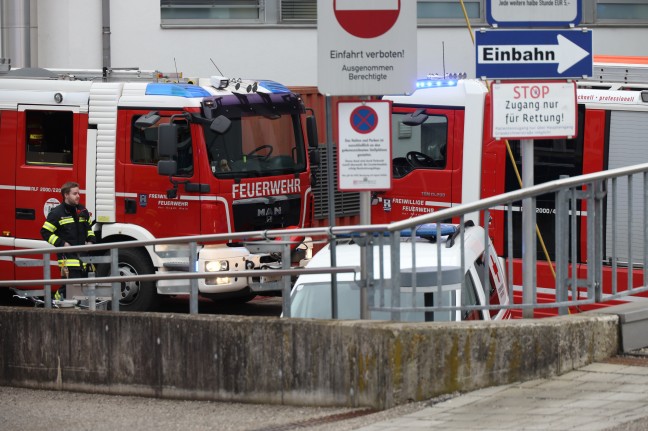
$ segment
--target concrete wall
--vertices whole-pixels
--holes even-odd
[[[10,308],[0,307],[0,385],[176,398],[315,405],[362,406],[385,408],[415,400],[424,400],[438,395],[560,374],[615,354],[618,349],[617,316],[569,316],[531,321],[410,324],[350,321],[323,321],[254,317],[195,316],[146,313],[122,313]]]

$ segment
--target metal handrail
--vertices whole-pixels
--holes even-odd
[[[183,244],[195,250],[196,244],[234,242],[251,245],[265,242],[282,247],[296,243],[288,240],[290,236],[320,237],[330,242],[341,235],[362,236],[389,235],[392,257],[398,258],[398,235],[401,230],[425,224],[459,218],[462,225],[466,214],[482,211],[487,220],[491,208],[501,209],[511,214],[513,202],[551,193],[562,193],[562,199],[569,195],[573,206],[576,201],[575,194],[570,189],[586,186],[588,193],[575,192],[582,195],[579,199],[587,199],[588,216],[592,214],[588,221],[587,233],[592,235],[592,246],[588,245],[587,254],[591,259],[600,255],[602,224],[602,215],[594,215],[603,211],[602,199],[605,194],[600,187],[602,182],[636,174],[644,174],[644,188],[648,177],[648,163],[556,180],[476,201],[462,204],[405,220],[386,224],[267,230],[246,232],[174,237],[55,248],[51,246],[35,249],[0,251],[0,256],[18,256],[42,254],[46,265],[52,253],[89,252],[119,248],[149,247],[158,245]],[[309,274],[339,274],[346,273],[367,274],[373,279],[372,270],[365,271],[355,266],[344,266],[333,268],[314,268],[226,271],[216,273],[198,272],[174,272],[132,276],[117,276],[114,272],[111,276],[88,279],[70,279],[65,282],[83,284],[112,283],[114,290],[120,282],[135,281],[187,280],[194,284],[194,280],[224,276],[255,277],[284,277],[284,285],[291,276]],[[559,308],[563,311],[569,306],[588,304],[609,298],[600,291],[600,276],[588,274],[588,295],[582,296],[579,291],[577,274],[573,271],[568,283],[573,289],[556,292],[556,301],[550,304],[540,304],[536,302],[525,304],[490,305],[487,298],[485,304],[477,306],[448,306],[436,304],[432,307],[421,307],[414,303],[412,307],[401,307],[399,303],[390,309],[396,317],[401,310],[481,310],[512,309]],[[49,278],[46,272],[44,278],[39,280],[0,281],[0,286],[27,286],[42,285],[48,287],[53,284],[62,284],[59,280]],[[633,289],[629,278],[630,290],[617,293],[616,284],[613,289],[614,298],[648,291],[648,285]],[[570,257],[565,253],[556,254],[562,261],[562,278],[570,260],[574,261],[575,251]],[[197,291],[191,287],[192,312],[197,312]],[[399,281],[397,277],[382,284],[398,289]],[[284,315],[289,316],[290,301],[288,297],[284,302]],[[513,269],[509,255],[508,280],[512,280]],[[591,271],[601,271],[601,263],[593,262]],[[355,278],[363,289],[370,284],[365,280]],[[392,262],[392,274],[400,270],[399,263]],[[488,246],[488,227],[484,230],[486,251]],[[509,223],[509,250],[513,249]],[[488,288],[487,267],[484,271],[485,284]],[[575,217],[569,216],[571,223],[574,228]],[[609,192],[613,194],[616,190],[614,183]],[[588,223],[596,218],[597,226]],[[464,230],[460,232],[462,248]],[[416,279],[414,274],[413,285],[416,291]],[[509,286],[511,297],[514,287]],[[289,291],[289,287],[283,289],[284,294]],[[592,299],[591,293],[596,293],[596,298]],[[612,283],[616,283],[616,274]],[[375,307],[371,309],[386,309]]]

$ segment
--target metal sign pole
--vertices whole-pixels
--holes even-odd
[[[331,97],[326,95],[326,117],[327,143],[326,147],[327,151],[327,170],[328,210],[328,223],[331,228],[336,225],[335,217],[336,213],[335,204],[335,176],[333,146],[333,127],[332,116]],[[338,318],[337,289],[337,274],[331,274],[331,296],[332,316],[333,320]],[[330,263],[331,267],[337,267],[336,250],[336,242],[331,237],[330,242]]]
[[[364,282],[360,289],[360,318],[363,320],[369,319],[369,310],[368,297],[369,281],[373,274],[370,274],[368,268],[368,247],[373,247],[370,236],[366,236],[366,241],[363,247],[361,247],[361,259],[360,263],[361,267],[361,280]],[[363,191],[359,193],[360,203],[360,225],[367,225],[371,224],[370,210],[371,200],[371,192],[367,191]]]
[[[522,204],[522,229],[523,233],[522,244],[523,266],[523,304],[529,304],[534,301],[535,279],[535,274],[534,259],[536,255],[535,228],[535,198],[525,198]],[[521,148],[523,187],[531,187],[534,183],[534,153],[533,140],[529,139],[525,139],[520,141]],[[522,313],[524,318],[533,318],[534,309],[530,308],[525,308]]]

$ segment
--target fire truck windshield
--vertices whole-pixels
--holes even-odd
[[[212,131],[207,124],[203,127],[209,160],[212,172],[217,178],[239,178],[289,174],[305,171],[306,167],[305,154],[300,122],[298,115],[278,115],[273,117],[257,116],[247,116],[236,118],[229,118],[232,122],[228,130],[222,134]]]

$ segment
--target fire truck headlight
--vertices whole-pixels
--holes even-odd
[[[226,260],[221,260],[217,261],[207,261],[205,265],[205,271],[208,272],[212,272],[225,271],[229,270],[229,262]]]

